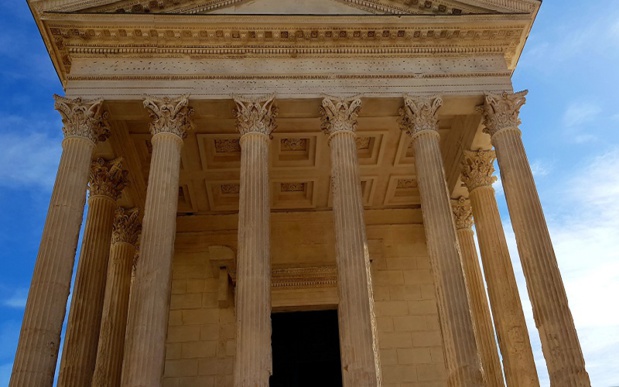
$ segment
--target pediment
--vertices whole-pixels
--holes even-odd
[[[229,15],[376,15],[412,15],[416,14],[435,15],[531,13],[536,11],[540,4],[539,0],[29,0],[37,9],[49,12],[95,13],[140,13],[163,14],[206,14]]]

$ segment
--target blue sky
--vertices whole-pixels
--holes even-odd
[[[619,386],[619,222],[619,106],[616,95],[619,83],[619,9],[617,0],[576,1],[564,0],[544,3],[513,79],[515,89],[529,89],[528,101],[521,111],[523,137],[549,225],[593,386],[598,387]],[[62,136],[60,116],[53,109],[52,93],[64,93],[24,0],[0,0],[0,22],[4,31],[0,38],[0,263],[0,386],[7,385],[28,289],[59,157]],[[532,321],[532,315],[500,185],[496,184],[497,194],[505,219],[505,224],[542,383],[547,386],[548,382],[537,332]]]

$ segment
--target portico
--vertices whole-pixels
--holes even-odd
[[[337,309],[343,386],[443,385],[469,387],[503,385],[503,372],[509,386],[538,386],[529,339],[517,290],[512,267],[491,186],[492,169],[477,182],[472,157],[495,148],[552,383],[562,386],[590,385],[562,283],[520,137],[518,115],[525,95],[513,92],[510,78],[540,3],[534,0],[407,2],[396,6],[387,1],[317,1],[307,9],[285,3],[279,11],[270,0],[251,2],[156,2],[98,1],[88,6],[72,0],[30,1],[66,90],[58,105],[65,122],[66,146],[51,203],[10,386],[51,385],[75,248],[91,162],[112,163],[122,157],[123,180],[105,212],[88,207],[88,222],[106,228],[105,233],[86,230],[79,266],[94,257],[109,270],[78,271],[76,283],[87,283],[102,296],[89,309],[71,305],[68,332],[93,331],[89,326],[102,324],[126,324],[126,337],[97,326],[95,337],[79,349],[92,357],[79,376],[96,386],[268,386],[272,371],[270,315],[275,312]],[[455,225],[450,198],[469,197],[481,247],[482,265],[478,262],[471,231]],[[140,251],[129,296],[127,260],[136,249]],[[60,285],[51,303],[45,294],[48,281]],[[493,329],[497,332],[504,364],[499,365]],[[120,221],[133,237],[119,241]],[[87,244],[96,235],[110,243]],[[40,331],[56,338],[51,348]],[[486,301],[482,270],[491,302]],[[108,289],[118,282],[118,293]],[[72,386],[61,376],[60,385]]]

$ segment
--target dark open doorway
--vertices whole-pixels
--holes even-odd
[[[270,387],[341,387],[342,383],[337,312],[336,310],[323,311],[276,313],[272,314],[272,320],[273,374],[270,379]]]

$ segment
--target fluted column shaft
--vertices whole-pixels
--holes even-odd
[[[521,138],[518,115],[520,107],[524,104],[526,91],[514,94],[488,95],[484,106],[486,130],[492,137],[492,142],[495,148],[505,195],[532,306],[535,321],[539,332],[552,386],[563,387],[590,386],[590,380],[585,368],[584,360],[561,276],[534,180]]]
[[[325,98],[323,102],[323,128],[329,136],[329,143],[331,151],[331,164],[333,208],[336,242],[336,257],[338,272],[338,291],[339,297],[338,312],[343,381],[345,386],[380,386],[381,378],[376,323],[370,265],[364,219],[360,177],[357,156],[356,134],[355,134],[357,114],[361,104],[360,99],[342,100]]]
[[[131,293],[126,338],[121,385],[135,387],[160,386],[164,369],[165,349],[169,310],[172,263],[176,230],[181,150],[185,133],[191,126],[189,119],[191,113],[186,96],[174,100],[167,98],[160,99],[150,98],[143,101],[151,116],[152,148],[152,152],[140,250],[141,258],[138,263]]]
[[[271,337],[271,275],[270,252],[270,207],[268,161],[269,157],[269,135],[275,127],[274,120],[277,111],[271,98],[253,100],[235,99],[238,129],[241,133],[241,164],[239,209],[236,305],[237,339],[234,372],[234,386],[239,387],[267,387],[272,370]]]
[[[52,386],[53,382],[60,342],[60,335],[65,314],[75,256],[86,197],[86,190],[91,159],[97,140],[106,138],[107,128],[103,123],[100,101],[69,100],[56,96],[56,107],[63,117],[65,138],[62,144],[63,149],[44,228],[28,297],[10,383],[11,387]]]
[[[491,387],[501,387],[505,386],[502,369],[499,357],[492,318],[490,312],[486,290],[481,271],[474,239],[474,233],[472,229],[472,215],[471,206],[468,200],[461,198],[452,205],[455,217],[458,241],[461,249],[463,268],[475,333],[476,342],[487,385]]]
[[[448,373],[448,382],[450,386],[472,387],[484,385],[479,357],[477,353],[475,338],[468,302],[459,249],[441,155],[437,127],[436,112],[443,102],[439,99],[412,98],[405,98],[405,106],[402,112],[402,127],[412,135],[412,144],[414,155],[429,257],[433,273]]]
[[[140,229],[137,209],[127,211],[120,207],[116,213],[110,255],[98,346],[95,369],[92,382],[92,387],[117,387],[120,383],[123,358],[132,269],[136,250],[138,235]]]
[[[90,178],[90,192],[89,205],[83,240],[73,293],[62,356],[58,386],[86,386],[90,385],[94,370],[104,296],[113,220],[117,199],[126,183],[120,159],[108,163],[101,158],[92,164]]]
[[[484,269],[498,337],[505,368],[506,381],[509,386],[539,386],[538,378],[525,319],[507,244],[492,184],[496,179],[493,175],[495,154],[491,151],[479,151],[475,152],[465,152],[462,167],[462,180],[467,186],[472,207]]]

